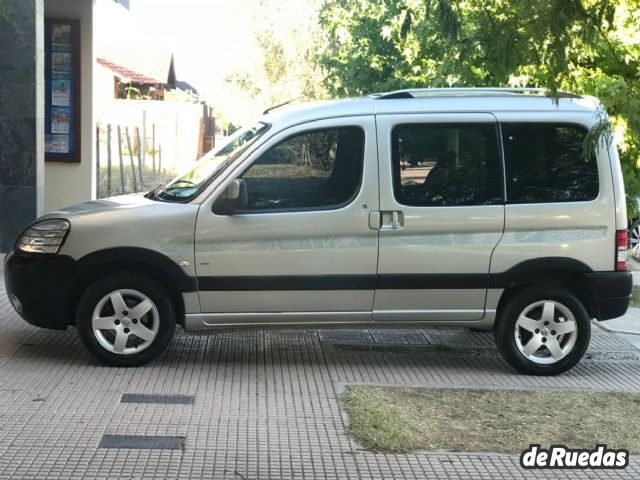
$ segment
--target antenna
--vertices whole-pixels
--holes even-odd
[[[289,100],[277,105],[268,108],[263,112],[263,116],[274,110],[281,107],[289,104],[293,102],[302,98],[301,96]]]

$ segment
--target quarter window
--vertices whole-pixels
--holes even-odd
[[[364,131],[358,127],[340,127],[336,128],[310,131],[293,136],[273,147],[260,156],[242,176],[247,185],[248,197],[248,211],[271,211],[338,208],[354,198],[360,187],[363,169],[364,153]]]
[[[394,195],[401,204],[412,206],[452,206],[485,205],[502,203],[502,179],[496,128],[494,124],[411,124],[398,126],[392,132],[392,158],[394,178]]]
[[[507,203],[517,203],[569,202],[594,200],[597,196],[599,188],[597,163],[595,156],[583,156],[583,143],[587,130],[576,125],[556,124],[502,124],[507,184]]]

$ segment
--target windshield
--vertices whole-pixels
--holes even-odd
[[[212,181],[216,178],[238,159],[241,153],[258,138],[269,127],[266,123],[258,123],[248,128],[241,129],[234,133],[222,147],[207,154],[197,161],[195,167],[186,173],[157,188],[148,194],[149,198],[166,201],[183,202],[189,201],[196,196]]]

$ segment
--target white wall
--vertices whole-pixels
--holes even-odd
[[[75,19],[80,20],[80,36],[81,50],[80,54],[81,76],[81,162],[73,164],[57,162],[46,162],[44,177],[44,211],[49,212],[76,203],[89,200],[95,198],[95,168],[94,164],[95,136],[95,127],[93,101],[93,72],[95,61],[93,45],[93,0],[45,0],[44,12],[45,18],[68,19]]]
[[[113,74],[107,74],[111,82],[94,82],[94,86],[104,83],[103,91],[96,91],[95,116],[103,131],[110,123],[114,132],[117,126],[128,127],[132,133],[134,127],[138,127],[142,137],[146,131],[146,146],[151,149],[152,141],[152,126],[155,125],[156,150],[162,148],[162,168],[171,172],[181,172],[192,168],[198,158],[200,125],[202,117],[203,108],[201,104],[174,101],[132,100],[114,99],[108,95],[113,89]],[[102,132],[100,161],[103,168],[106,164],[106,133]],[[117,148],[117,142],[115,135],[112,141],[112,150],[115,162]],[[99,78],[102,70],[109,71],[98,64],[95,72]],[[151,160],[148,154],[144,164],[149,168]],[[142,127],[146,121],[146,128]]]

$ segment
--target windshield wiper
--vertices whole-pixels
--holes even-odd
[[[145,194],[145,198],[157,200],[160,200],[159,195],[171,181],[172,180],[167,180]]]

